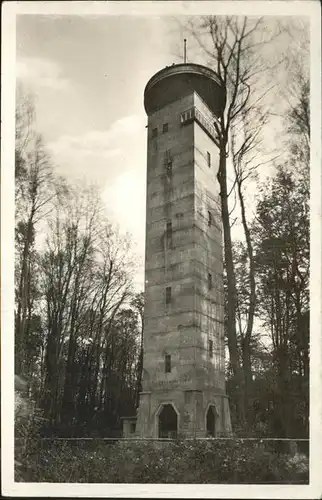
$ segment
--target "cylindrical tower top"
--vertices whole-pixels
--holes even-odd
[[[183,63],[170,66],[163,69],[156,73],[148,82],[145,88],[144,97],[144,104],[147,115],[150,115],[170,103],[194,91],[198,93],[216,116],[219,116],[225,107],[226,101],[226,90],[216,73],[212,70],[202,65],[190,63]]]

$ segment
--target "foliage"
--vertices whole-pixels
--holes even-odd
[[[15,468],[16,480],[24,480],[30,472],[33,454],[37,452],[37,440],[40,436],[40,430],[44,423],[43,412],[37,406],[35,401],[27,397],[26,392],[27,383],[21,377],[15,376],[15,397],[14,401],[15,421],[14,427],[15,441]]]
[[[218,441],[136,442],[115,442],[94,441],[84,443],[63,441],[57,442],[46,442],[35,459],[32,474],[27,480],[45,482],[144,483],[181,483],[210,484],[220,483],[229,484],[248,483],[253,484],[278,483],[295,484],[308,482],[308,460],[305,455],[296,455],[292,457],[284,453],[278,453],[270,446],[265,446],[259,441],[228,440]]]
[[[293,103],[289,110],[286,120],[288,131],[288,162],[277,167],[275,176],[265,185],[260,187],[260,193],[255,220],[252,227],[252,232],[256,254],[257,295],[259,303],[258,312],[264,327],[269,333],[272,347],[270,353],[271,365],[261,377],[267,389],[266,412],[268,416],[268,427],[271,434],[281,436],[308,436],[309,430],[309,269],[310,253],[309,178],[310,136],[309,91],[308,78],[304,74],[298,74],[293,83]]]
[[[259,309],[262,321],[270,333],[272,345],[272,378],[275,383],[271,391],[271,401],[273,405],[276,421],[275,431],[280,436],[298,435],[308,432],[309,340],[308,316],[309,312],[309,235],[308,196],[299,177],[284,169],[279,170],[269,186],[264,189],[262,197],[258,204],[257,219],[253,227],[256,249],[257,276],[258,282]]]

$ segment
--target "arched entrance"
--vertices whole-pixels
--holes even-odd
[[[207,437],[215,437],[216,433],[216,410],[214,406],[209,406],[206,417],[206,421]]]
[[[176,438],[177,434],[178,422],[178,417],[176,412],[171,404],[164,404],[159,414],[159,420],[158,424],[159,430],[159,438]]]

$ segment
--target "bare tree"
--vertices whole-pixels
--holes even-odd
[[[270,89],[263,82],[263,75],[265,68],[260,49],[276,35],[265,29],[265,22],[262,18],[256,19],[252,18],[229,16],[207,16],[197,22],[193,19],[188,27],[207,59],[207,63],[214,68],[222,84],[227,90],[227,102],[226,109],[222,112],[218,122],[214,123],[218,135],[220,159],[217,177],[220,185],[221,209],[223,223],[225,268],[227,276],[227,335],[231,366],[239,396],[237,404],[239,421],[243,422],[245,418],[244,411],[243,387],[244,383],[236,329],[236,280],[234,266],[231,232],[231,212],[229,206],[229,197],[231,190],[228,186],[227,159],[230,154],[229,150],[231,129],[246,115],[251,103],[253,110]],[[254,139],[257,133],[253,130],[249,139],[245,138],[245,146]],[[252,311],[250,313],[249,332],[252,328]],[[245,209],[241,215],[246,220]],[[254,292],[252,292],[252,303],[254,303]],[[250,240],[247,234],[249,246]]]
[[[262,94],[254,101],[249,99],[240,114],[239,120],[232,124],[230,133],[231,153],[231,158],[234,171],[234,187],[237,191],[242,226],[246,245],[244,255],[238,257],[243,259],[243,265],[248,274],[248,279],[243,278],[242,293],[240,297],[237,289],[237,297],[238,321],[242,367],[244,379],[244,406],[246,415],[249,406],[252,381],[251,352],[251,345],[256,306],[256,294],[255,265],[254,251],[250,226],[251,217],[246,213],[245,192],[245,185],[248,180],[256,181],[258,170],[267,164],[273,164],[279,155],[270,154],[265,150],[263,134],[265,127],[269,120],[269,112],[265,108]]]
[[[48,222],[48,234],[45,252],[42,259],[43,289],[46,306],[44,313],[47,326],[43,404],[48,419],[55,425],[68,426],[85,411],[87,420],[94,417],[104,404],[106,389],[106,376],[113,367],[113,358],[119,360],[119,354],[110,350],[112,330],[116,315],[132,297],[130,243],[127,238],[122,238],[105,218],[98,193],[91,189],[85,189],[77,186],[60,195],[55,214]],[[128,365],[119,368],[126,378],[128,373]],[[125,344],[124,349],[130,348]]]
[[[144,292],[141,292],[136,295],[131,304],[135,309],[139,315],[141,327],[140,332],[140,343],[139,356],[139,360],[137,368],[137,397],[136,404],[138,407],[139,401],[140,393],[142,385],[141,382],[143,366],[143,358],[144,350],[143,352],[144,340]]]
[[[16,342],[15,359],[15,367],[16,373],[21,373],[23,369],[25,343],[30,331],[34,306],[35,290],[35,248],[36,228],[51,209],[51,203],[56,195],[53,189],[53,172],[49,157],[44,147],[42,137],[35,130],[34,122],[35,116],[35,108],[32,97],[18,93],[16,115],[16,146],[15,150],[16,200],[16,272],[15,278],[16,287],[15,338]]]

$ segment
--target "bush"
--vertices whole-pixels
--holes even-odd
[[[26,396],[25,391],[26,384],[21,377],[15,376],[15,398],[14,402],[15,416],[14,430],[15,438],[15,478],[17,481],[24,480],[30,480],[32,473],[29,469],[34,466],[34,456],[39,454],[38,446],[39,440],[39,430],[44,421],[41,410],[37,408],[34,401]]]
[[[302,456],[296,458],[276,453],[258,441],[226,440],[167,442],[133,441],[122,441],[111,443],[103,440],[79,441],[67,441],[45,440],[38,454],[34,455],[31,481],[50,482],[125,483],[193,483],[198,484],[207,483],[211,484],[220,483],[233,484],[237,483],[262,484],[276,483],[293,484],[308,482],[308,460]]]

